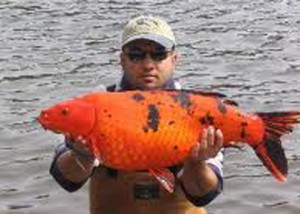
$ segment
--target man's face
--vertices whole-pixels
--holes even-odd
[[[162,87],[171,76],[173,72],[177,59],[177,55],[174,50],[167,50],[162,46],[152,41],[148,40],[136,40],[126,45],[123,49],[121,56],[121,64],[123,68],[124,76],[125,80],[130,83],[133,88],[140,89],[154,89]]]

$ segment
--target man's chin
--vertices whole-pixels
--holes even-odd
[[[157,89],[161,88],[161,85],[154,81],[145,81],[141,82],[138,86],[139,89],[144,90],[150,90]]]
[[[163,88],[159,85],[155,84],[143,84],[139,86],[139,89],[144,90],[151,90],[159,89]]]

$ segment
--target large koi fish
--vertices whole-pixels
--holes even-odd
[[[42,111],[38,119],[44,128],[57,132],[69,135],[74,138],[81,136],[87,140],[89,149],[94,156],[100,159],[104,165],[116,169],[129,171],[158,169],[182,163],[187,156],[192,146],[198,142],[203,129],[211,125],[223,132],[224,138],[224,146],[232,146],[231,142],[243,142],[249,144],[263,163],[278,181],[285,181],[287,173],[287,161],[281,143],[280,136],[292,131],[296,123],[300,122],[300,111],[275,112],[247,114],[242,111],[232,102],[227,102],[221,94],[189,91],[165,90],[152,90],[147,91],[105,92],[92,93],[62,102]]]

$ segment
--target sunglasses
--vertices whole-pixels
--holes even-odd
[[[136,50],[128,51],[128,52],[124,54],[126,54],[130,61],[135,62],[139,62],[143,60],[147,57],[147,55],[154,61],[158,62],[164,60],[168,57],[168,55],[171,50],[161,49],[163,50],[156,50],[152,52],[146,52],[138,50]]]

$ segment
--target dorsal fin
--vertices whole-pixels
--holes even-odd
[[[228,99],[224,99],[223,102],[225,104],[238,107],[239,106],[237,102],[233,100]]]
[[[167,89],[164,91],[174,91],[179,92],[188,93],[196,95],[206,96],[220,98],[220,99],[224,104],[233,106],[237,107],[239,106],[237,102],[233,100],[225,98],[228,97],[224,94],[217,92],[210,92],[200,91],[185,89],[179,89],[181,90],[173,89]]]
[[[226,95],[218,92],[214,92],[198,91],[190,89],[164,89],[164,91],[173,91],[187,93],[195,94],[196,95],[209,96],[221,98],[227,97]]]

